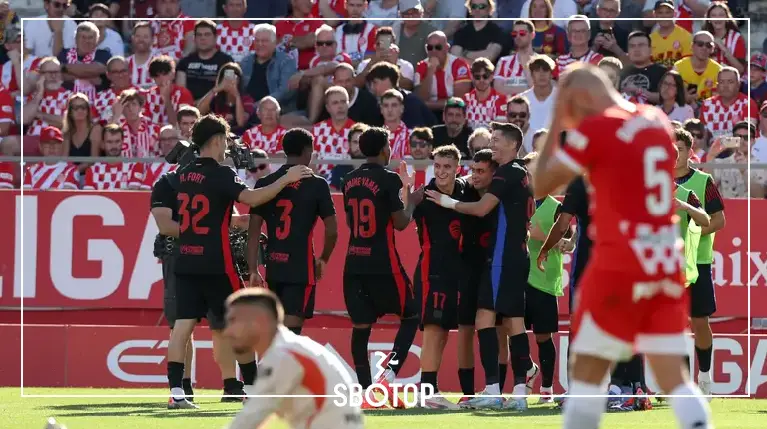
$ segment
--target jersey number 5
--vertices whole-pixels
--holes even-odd
[[[671,209],[672,203],[672,195],[673,183],[671,175],[667,171],[659,170],[657,167],[659,162],[666,161],[669,157],[668,152],[659,146],[646,148],[643,157],[645,188],[655,191],[646,195],[646,208],[649,214],[656,216],[660,216],[667,215]]]
[[[368,199],[359,200],[355,198],[347,200],[352,212],[352,221],[351,225],[352,229],[352,233],[355,238],[370,238],[374,236],[376,232],[376,225],[375,208],[373,202]]]
[[[209,213],[209,199],[204,195],[199,194],[195,195],[190,199],[189,195],[185,193],[178,194],[180,225],[180,232],[183,233],[191,226],[193,233],[199,235],[206,235],[209,231],[209,227],[205,227],[199,226],[199,222]]]
[[[281,225],[277,227],[275,231],[277,239],[282,240],[286,239],[289,236],[291,227],[291,214],[293,207],[293,203],[289,200],[279,200],[275,205],[282,210],[281,214],[279,219],[281,223]]]

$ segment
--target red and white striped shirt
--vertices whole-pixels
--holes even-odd
[[[97,163],[89,167],[86,172],[83,190],[120,190],[127,189],[131,171],[133,167],[133,163],[127,163],[119,162],[117,163]]]
[[[15,104],[12,96],[10,91],[5,88],[0,86],[0,123],[8,123],[12,124],[16,123]]]
[[[220,51],[230,55],[238,64],[245,56],[255,53],[254,44],[254,38],[253,31],[256,25],[248,22],[243,22],[244,25],[237,29],[231,27],[230,21],[225,21],[217,24],[217,44]]]
[[[739,32],[729,29],[724,39],[724,45],[732,54],[736,59],[746,59],[746,48],[745,41]],[[715,46],[713,57],[714,60],[723,65],[734,66],[726,58],[723,52]]]
[[[408,128],[404,122],[400,121],[399,125],[393,130],[387,126],[386,128],[390,133],[390,140],[389,140],[391,151],[391,159],[402,159],[411,154],[410,141],[410,137],[412,133],[412,130]]]
[[[2,66],[0,73],[0,81],[4,87],[8,89],[11,92],[15,92],[20,90],[20,88],[13,65],[11,61],[6,61]],[[30,55],[23,63],[23,71],[24,75],[31,73],[37,73],[39,69],[39,65],[41,58]]]
[[[10,162],[0,162],[0,189],[15,189],[15,181],[16,167],[18,164]]]
[[[727,107],[722,103],[721,96],[717,95],[711,97],[704,100],[700,109],[700,119],[705,125],[714,138],[725,136],[731,134],[734,126],[737,122],[745,120],[750,120],[756,125],[758,114],[758,109],[754,100],[742,93],[739,93],[737,99]],[[750,103],[751,117],[748,116],[748,109]]]
[[[684,0],[680,0],[677,5],[675,12],[675,18],[694,18],[693,12],[684,2]],[[683,28],[692,34],[693,32],[693,20],[678,20],[674,22],[679,26]]]
[[[42,190],[53,189],[79,189],[79,183],[77,170],[74,165],[63,162],[53,164],[37,163],[27,166],[25,169],[23,188],[27,189]]]
[[[97,114],[96,118],[103,123],[106,123],[110,121],[113,114],[112,107],[119,95],[123,91],[116,92],[113,87],[108,89],[98,92],[94,101],[93,106]],[[144,91],[136,87],[126,88],[129,89],[136,89],[145,97],[146,95]]]
[[[448,98],[453,96],[455,84],[470,82],[469,67],[465,60],[449,53],[444,67],[435,71],[430,90],[430,97],[431,101],[435,101]],[[418,87],[427,74],[428,64],[427,59],[419,62],[416,67],[415,79],[414,86]]]
[[[141,117],[138,127],[135,130],[130,127],[124,117],[119,121],[124,133],[122,152],[120,156],[127,157],[151,157],[160,155],[159,148],[159,141],[160,125],[151,122],[147,117]]]
[[[335,37],[337,44],[338,53],[347,53],[353,61],[358,62],[362,60],[366,55],[375,51],[376,37],[377,27],[374,25],[365,21],[363,31],[357,34],[344,34],[343,30],[347,24],[340,25],[336,28]]]
[[[593,51],[589,50],[586,54],[578,58],[573,57],[571,52],[567,54],[558,56],[556,60],[558,71],[560,74],[568,66],[576,62],[584,62],[589,63],[593,65],[598,65],[599,61],[603,60],[603,55]]]
[[[247,130],[242,137],[242,143],[248,146],[251,150],[256,149],[264,150],[268,154],[275,154],[283,150],[282,147],[282,139],[287,130],[281,126],[278,125],[271,133],[265,133],[263,130],[262,125],[258,125]]]
[[[172,84],[171,95],[172,112],[168,112],[160,94],[160,88],[157,86],[152,87],[145,93],[146,101],[144,108],[144,116],[148,118],[153,124],[168,124],[168,114],[175,115],[181,105],[185,104],[195,106],[193,96],[187,88]]]
[[[154,36],[153,47],[157,55],[168,55],[172,58],[178,61],[183,57],[185,46],[185,35],[194,31],[195,20],[188,20],[179,19],[172,21],[152,21]],[[177,18],[188,18],[182,12]]]
[[[421,186],[427,186],[434,177],[434,166],[432,165],[415,167],[415,166],[408,164],[407,167],[410,175],[411,173],[414,177],[413,189],[417,189]],[[410,156],[409,159],[413,159]]]
[[[531,83],[527,81],[527,76],[525,73],[525,64],[521,61],[518,53],[514,53],[514,54],[502,57],[498,60],[498,64],[495,69],[494,76],[497,78],[501,78],[510,86],[521,86],[530,87]]]
[[[349,146],[348,135],[351,128],[356,122],[348,118],[340,129],[334,129],[332,122],[332,118],[324,121],[314,124],[312,131],[315,140],[314,149],[320,159],[349,159]],[[318,167],[318,173],[324,177],[329,178],[333,165],[325,164],[320,164]]]
[[[141,64],[136,62],[135,55],[131,55],[127,60],[129,70],[131,74],[131,81],[134,86],[144,89],[148,89],[156,84],[149,74],[148,68],[151,61],[155,55],[153,54],[148,57],[145,63]]]
[[[315,54],[314,57],[310,60],[309,67],[311,69],[322,66],[327,64],[331,61],[333,61],[340,63],[346,63],[352,66],[352,60],[350,56],[344,52],[339,52],[332,60],[328,61],[325,61],[320,58],[319,54]]]
[[[483,101],[479,101],[476,89],[472,89],[469,93],[465,94],[464,99],[466,102],[466,115],[469,126],[475,129],[482,127],[489,127],[490,122],[497,121],[506,121],[506,115],[508,97],[498,92],[491,87],[489,96]]]
[[[60,88],[55,91],[45,91],[39,106],[38,111],[41,113],[48,114],[59,117],[63,117],[67,104],[69,98],[72,92],[63,88]],[[36,117],[27,131],[27,136],[35,136],[40,135],[42,129],[50,125],[46,122]],[[27,101],[31,100],[34,94],[31,94]]]
[[[132,167],[128,179],[127,188],[130,189],[151,190],[155,183],[165,174],[174,171],[178,168],[178,164],[170,164],[166,162],[157,162],[152,164],[142,163],[135,163]]]

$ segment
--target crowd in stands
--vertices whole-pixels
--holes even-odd
[[[487,128],[491,120],[516,123],[526,133],[521,154],[533,151],[533,135],[548,125],[560,71],[578,60],[603,67],[623,95],[632,102],[656,104],[695,137],[693,162],[738,163],[739,167],[711,169],[724,197],[748,197],[746,162],[767,163],[767,54],[746,51],[748,32],[740,3],[702,0],[391,0],[223,0],[214,3],[191,0],[113,0],[105,4],[89,0],[43,0],[46,17],[67,19],[25,21],[23,42],[19,20],[5,0],[0,0],[2,47],[0,51],[0,149],[3,155],[20,155],[22,132],[24,156],[104,156],[133,158],[162,157],[182,138],[189,138],[191,126],[201,114],[220,114],[258,157],[280,157],[282,134],[291,127],[304,127],[313,133],[318,158],[334,160],[362,158],[356,142],[366,126],[385,126],[391,133],[392,158],[427,159],[433,147],[454,143],[466,158],[490,144]],[[36,189],[148,189],[170,166],[162,162],[54,163],[0,163],[0,187]],[[316,171],[336,187],[350,165],[317,164]],[[765,198],[767,170],[751,169],[752,197]],[[269,163],[240,173],[250,184],[270,171]],[[428,182],[432,174],[428,165],[414,167],[418,181]],[[655,18],[697,18],[675,21]]]

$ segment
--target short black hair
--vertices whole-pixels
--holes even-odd
[[[473,162],[486,162],[494,169],[498,167],[498,163],[492,159],[492,150],[488,149],[483,149],[476,152],[473,157]]]
[[[640,38],[645,38],[647,41],[649,46],[652,47],[652,42],[650,37],[646,32],[642,31],[634,31],[629,34],[627,41],[630,41],[631,39],[639,37]]]
[[[491,122],[491,132],[499,131],[504,137],[517,143],[517,150],[521,147],[524,135],[522,131],[516,124],[510,123]]]
[[[172,73],[175,63],[175,62],[170,56],[164,55],[160,55],[152,59],[149,64],[148,69],[150,77],[154,78],[158,76],[167,74]]]
[[[197,20],[194,26],[194,33],[196,36],[198,28],[206,28],[206,27],[211,29],[214,35],[216,34],[216,24],[211,20],[207,19]]]
[[[284,316],[284,309],[279,299],[275,293],[266,288],[242,288],[233,293],[227,298],[226,303],[227,308],[237,305],[252,305],[259,306],[268,310],[274,317],[278,323],[282,323]]]
[[[396,65],[386,62],[380,62],[372,67],[368,74],[366,80],[368,84],[376,80],[389,80],[391,83],[393,88],[399,87],[399,83],[400,73],[399,69]]]
[[[206,145],[212,137],[221,134],[228,136],[230,132],[230,127],[227,121],[223,118],[214,114],[207,114],[196,121],[192,129],[192,140],[197,146],[202,147]]]
[[[282,139],[283,150],[287,156],[301,156],[307,148],[312,151],[315,140],[310,132],[302,128],[292,128],[285,133]]]
[[[384,149],[389,143],[389,131],[381,127],[370,127],[361,134],[359,142],[360,151],[367,157],[375,157],[381,154]]]

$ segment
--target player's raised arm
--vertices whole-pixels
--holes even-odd
[[[151,213],[157,225],[160,234],[177,238],[179,234],[179,223],[172,218],[173,210],[176,206],[177,202],[177,196],[166,176],[163,176],[155,185],[152,190],[151,199]]]
[[[401,161],[399,171],[399,183],[392,183],[392,191],[397,190],[390,193],[392,199],[398,201],[392,201],[394,207],[402,207],[404,204],[404,209],[398,210],[392,213],[392,219],[394,228],[401,231],[407,228],[412,219],[416,207],[423,200],[424,194],[424,190],[423,185],[414,191],[410,191],[414,181],[414,175],[408,172],[406,162]],[[402,200],[399,200],[399,191],[402,190]]]
[[[307,167],[302,165],[298,165],[290,168],[286,174],[273,183],[262,188],[250,190],[245,188],[239,195],[237,200],[242,203],[254,207],[265,203],[271,200],[287,185],[312,176],[312,171]]]

